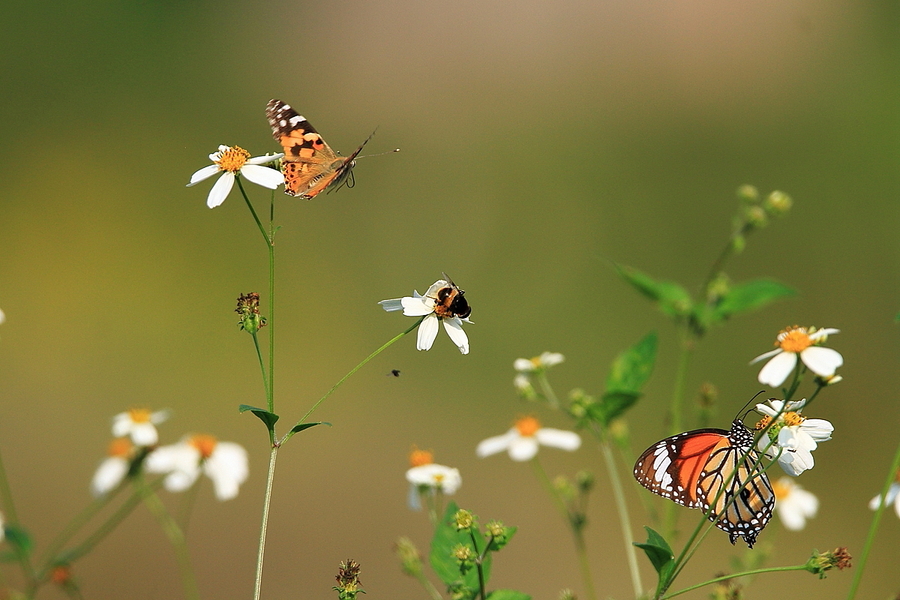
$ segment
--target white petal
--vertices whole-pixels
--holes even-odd
[[[225,172],[212,187],[208,196],[207,202],[208,208],[214,208],[222,204],[227,196],[230,192],[233,186],[235,177],[233,173]]]
[[[129,465],[129,461],[121,457],[109,457],[102,462],[95,473],[91,483],[91,493],[96,497],[103,496],[117,486],[124,478],[128,471]]]
[[[158,441],[158,433],[156,428],[151,422],[147,422],[143,423],[135,423],[131,429],[130,436],[133,443],[137,446],[147,447],[155,445]]]
[[[279,159],[285,155],[282,153],[277,153],[273,155],[267,155],[255,157],[248,159],[245,164],[256,165],[260,165],[269,163]]]
[[[6,319],[5,314],[1,309],[0,311],[0,324],[4,323]]]
[[[900,497],[900,484],[894,482],[889,488],[886,498],[886,504],[894,504],[898,497]],[[875,510],[880,506],[881,495],[879,494],[870,501],[869,506],[870,509]]]
[[[564,362],[565,358],[561,353],[553,352],[543,352],[540,357],[540,362],[542,366],[547,367],[551,367]]]
[[[442,320],[446,332],[453,342],[464,355],[469,353],[469,345],[467,335],[463,329],[458,318],[454,317],[449,319],[446,318]]]
[[[570,451],[577,450],[581,444],[581,438],[574,432],[551,428],[541,428],[535,434],[537,441],[542,445]]]
[[[401,310],[403,308],[402,304],[401,299],[393,299],[383,300],[378,303],[384,310],[389,312]]]
[[[275,189],[284,182],[284,175],[279,171],[268,167],[246,164],[240,169],[240,173],[248,180],[258,185],[271,189]]]
[[[400,299],[403,307],[405,316],[423,316],[433,313],[434,309],[434,304],[433,300],[421,297],[404,297]]]
[[[767,358],[774,356],[783,352],[782,348],[777,348],[777,349],[764,353],[756,357],[752,360],[750,362],[751,365],[761,361]]]
[[[480,459],[503,451],[509,448],[513,440],[519,437],[518,431],[514,428],[502,435],[492,437],[484,440],[479,443],[476,449],[476,454]]]
[[[536,368],[533,362],[530,359],[520,358],[514,361],[513,368],[517,371],[521,373],[529,373],[534,372]]]
[[[449,286],[449,282],[443,279],[439,279],[429,287],[424,296],[431,298],[436,298],[438,291],[443,288]]]
[[[761,384],[777,387],[783,383],[795,366],[797,361],[797,354],[788,352],[782,352],[771,359],[761,370],[758,376],[758,380]]]
[[[175,493],[187,490],[196,482],[200,472],[199,469],[190,472],[180,471],[174,471],[165,477],[163,485],[167,491]]]
[[[834,375],[835,370],[843,364],[843,359],[840,353],[830,348],[814,346],[811,346],[802,351],[800,355],[802,360],[807,367],[816,374],[823,377],[829,377]]]
[[[431,314],[424,318],[418,329],[417,340],[417,349],[426,351],[431,348],[439,330],[438,319],[435,315]]]
[[[821,419],[806,419],[800,426],[801,430],[808,434],[811,438],[817,442],[827,441],[831,439],[834,428],[833,426],[829,421]]]
[[[160,424],[165,421],[171,416],[171,412],[168,410],[163,410],[152,413],[150,418],[150,422],[156,425]]]
[[[815,341],[827,336],[839,333],[840,331],[839,329],[831,328],[824,328],[818,330],[809,336],[810,340]]]
[[[508,454],[512,460],[521,462],[531,460],[537,454],[539,447],[539,443],[535,437],[530,436],[528,437],[518,437],[509,445]]]
[[[113,416],[112,431],[113,437],[125,437],[131,432],[132,423],[129,412],[123,412]]]
[[[186,187],[192,186],[213,176],[219,172],[220,170],[217,165],[209,165],[199,170],[192,174],[189,184],[186,185]]]
[[[175,471],[188,472],[193,473],[194,479],[199,473],[199,467],[200,455],[198,450],[186,442],[180,442],[175,444],[159,447],[152,451],[145,460],[144,467],[147,472],[154,473],[169,473]]]
[[[217,498],[221,501],[232,499],[237,495],[239,486],[248,478],[248,457],[245,449],[238,444],[231,442],[218,442],[213,452],[203,464],[203,471],[213,482]]]
[[[756,410],[767,416],[774,418],[780,411],[782,413],[783,401],[773,399],[768,401],[768,405],[763,403],[756,404]]]

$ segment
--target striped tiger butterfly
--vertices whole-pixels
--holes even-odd
[[[766,475],[761,468],[759,452],[753,448],[753,433],[738,419],[734,419],[730,431],[713,428],[697,429],[666,438],[650,446],[636,461],[633,473],[638,482],[652,492],[689,508],[698,508],[709,513],[709,520],[728,534],[733,545],[739,536],[752,548],[758,535],[770,520],[775,504],[775,495]]]

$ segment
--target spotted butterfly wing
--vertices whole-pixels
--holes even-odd
[[[354,153],[347,157],[340,156],[326,144],[321,136],[304,117],[299,114],[289,105],[277,99],[272,99],[266,107],[266,115],[273,132],[273,136],[282,146],[284,153],[282,161],[285,180],[285,193],[289,195],[309,199],[326,190],[331,191],[338,189],[346,183],[349,188],[353,186],[352,170],[356,164],[354,160],[371,137],[365,140]]]
[[[760,455],[753,447],[753,435],[741,421],[735,420],[730,431],[709,428],[690,431],[661,440],[644,451],[635,463],[634,474],[637,481],[652,492],[687,507],[710,511],[709,518],[719,528],[728,533],[733,545],[739,536],[752,548],[758,535],[770,520],[775,503],[774,492],[759,462]]]

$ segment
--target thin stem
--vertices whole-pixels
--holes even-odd
[[[616,504],[625,547],[625,554],[629,568],[635,598],[639,598],[642,593],[642,588],[637,557],[630,523],[630,519],[623,489],[612,450],[608,441],[603,435],[598,442],[609,474],[614,500]]]
[[[682,423],[683,401],[685,393],[688,372],[693,354],[695,342],[690,335],[689,329],[686,325],[680,328],[680,352],[670,412],[670,436],[682,432]],[[663,532],[666,539],[674,539],[677,517],[677,505],[670,503],[665,503],[663,511]]]
[[[165,507],[157,494],[151,491],[143,494],[143,502],[157,520],[173,547],[181,574],[185,598],[190,599],[199,599],[199,591],[190,561],[190,557],[185,537],[182,530]],[[139,478],[135,478],[136,484],[144,488],[146,484]]]
[[[557,409],[560,407],[560,403],[555,393],[550,384],[545,371],[541,371],[536,378],[548,403],[551,408]]]
[[[297,423],[297,425],[303,424],[307,419],[319,406],[326,399],[341,385],[361,368],[383,351],[400,339],[418,327],[425,317],[422,317],[406,330],[392,338],[369,355],[344,376],[309,409]],[[296,433],[292,428],[280,441],[282,445]]]
[[[732,574],[721,576],[683,589],[661,597],[662,600],[666,600],[699,588],[708,585],[741,577],[773,572],[780,572],[806,570],[806,564],[792,566],[763,568]]]
[[[270,412],[274,412],[274,387],[275,363],[274,359],[275,355],[275,236],[276,230],[274,226],[274,190],[270,210],[270,232],[268,238],[269,286],[269,313],[267,321],[268,327],[269,351],[269,373],[267,391],[267,401]],[[270,436],[274,442],[274,431]]]
[[[484,575],[483,561],[488,551],[489,545],[488,543],[481,554],[479,551],[476,538],[471,528],[470,527],[469,532],[471,541],[477,557],[476,561],[475,561],[479,582],[480,595],[482,600],[486,600],[486,587]]]
[[[881,517],[886,507],[885,499],[891,486],[896,480],[896,475],[900,466],[900,445],[898,445],[891,467],[882,489],[880,496],[880,502],[870,525],[869,531],[847,595],[847,600],[852,600],[855,596],[860,583],[870,550],[871,550]]]
[[[586,546],[583,534],[583,528],[575,525],[565,504],[553,485],[536,456],[529,461],[538,480],[547,491],[556,508],[568,526],[573,535],[575,547],[586,595],[589,600],[594,600],[596,596],[586,550]]]
[[[267,246],[271,246],[272,241],[261,222],[246,192],[242,183],[242,177],[236,174],[236,180],[241,193],[262,235]]]
[[[268,523],[275,470],[278,449],[278,445],[273,445],[271,449],[267,478],[260,534],[259,539],[254,589],[254,600],[260,600],[263,567]]]
[[[0,499],[7,517],[8,524],[13,525],[18,525],[19,521],[8,477],[2,459],[2,455],[0,455]],[[17,559],[20,564],[25,577],[33,581],[35,580],[36,574],[28,552],[23,549],[19,544],[15,544],[15,551]]]

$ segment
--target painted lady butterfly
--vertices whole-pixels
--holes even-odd
[[[345,184],[353,188],[354,182],[352,171],[355,165],[355,159],[362,149],[372,136],[366,139],[355,152],[348,157],[342,157],[330,148],[309,122],[289,105],[277,99],[271,99],[266,108],[266,115],[273,132],[273,137],[282,145],[285,156],[282,160],[286,194],[310,200],[324,190],[332,191],[338,189]]]

